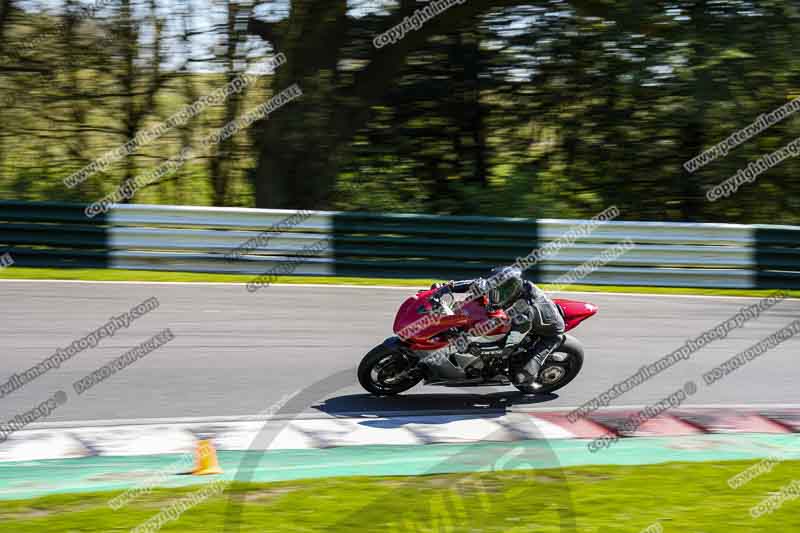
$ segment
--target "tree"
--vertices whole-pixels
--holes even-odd
[[[402,0],[395,12],[387,16],[348,17],[348,0],[291,0],[288,17],[278,22],[252,21],[251,30],[287,55],[290,66],[275,77],[274,90],[298,82],[306,96],[293,105],[291,113],[279,113],[256,125],[254,132],[259,158],[253,174],[258,207],[314,207],[317,200],[334,187],[341,150],[349,145],[358,131],[366,125],[403,69],[410,54],[424,45],[429,38],[499,8],[542,3],[505,0],[490,0],[457,5],[431,20],[419,30],[408,34],[396,44],[379,49],[370,47],[373,37],[412,15],[419,5],[413,0]],[[646,16],[661,6],[641,7],[634,2],[616,2],[617,10],[606,9],[606,3],[576,0],[571,4],[581,12],[591,15],[613,16],[621,26],[643,29],[650,24]],[[344,72],[341,67],[349,61],[361,61],[365,66],[353,72]],[[302,130],[292,128],[292,124],[304,124]]]

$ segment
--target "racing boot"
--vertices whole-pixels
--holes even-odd
[[[515,373],[514,380],[515,385],[531,384],[536,380],[542,367],[546,361],[547,357],[557,348],[561,345],[562,336],[554,336],[539,339],[532,349],[535,350],[529,360],[520,370]]]

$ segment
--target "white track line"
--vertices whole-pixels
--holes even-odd
[[[679,407],[673,410],[680,411],[688,409],[800,409],[800,404],[796,403],[747,403],[743,404],[683,404]],[[514,409],[512,406],[512,412],[569,412],[573,410],[578,409],[583,406],[565,406],[556,408],[540,407],[526,407],[522,409]],[[615,410],[632,410],[645,408],[647,405],[619,405],[603,407],[594,412],[603,412]]]
[[[106,284],[155,285],[190,286],[233,286],[242,285],[246,282],[186,282],[164,281],[104,281],[82,280],[50,280],[22,279],[0,279],[0,283],[51,283]],[[545,291],[551,294],[605,296],[661,298],[717,299],[750,300],[764,298],[761,296],[696,295],[668,294],[636,293],[591,291]],[[309,288],[383,290],[387,290],[411,292],[420,288],[428,288],[424,286],[408,286],[404,287],[376,285],[319,284],[284,284],[276,283],[271,286],[299,288]]]
[[[116,419],[35,423],[25,427],[28,430],[59,429],[155,425],[196,424],[250,422],[270,422],[312,420],[334,420],[338,417],[311,413],[287,414],[278,416],[250,415],[160,418]],[[357,419],[363,421],[401,418],[464,416],[474,416],[481,413],[476,411],[457,411],[449,412],[426,410],[424,411],[411,411],[395,414],[390,412],[355,417],[351,414],[343,415],[347,419]],[[675,410],[698,409],[800,409],[800,403],[748,403],[744,404],[685,404]],[[482,411],[488,417],[503,412],[507,414],[516,413],[522,414],[536,412],[567,413],[581,406],[537,407],[512,408],[505,411],[501,408]],[[607,406],[598,410],[599,413],[616,410],[631,410],[644,408],[647,404],[632,405]]]

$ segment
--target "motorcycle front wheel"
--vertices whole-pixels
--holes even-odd
[[[515,385],[520,391],[526,394],[544,394],[553,392],[565,386],[575,378],[582,368],[584,357],[584,351],[580,342],[573,337],[567,335],[564,343],[549,356],[539,373],[537,380],[533,384],[525,385]]]
[[[370,393],[377,396],[386,396],[399,394],[415,386],[423,377],[416,369],[416,365],[401,353],[393,350],[384,345],[379,345],[366,354],[359,365],[357,375],[361,386]]]

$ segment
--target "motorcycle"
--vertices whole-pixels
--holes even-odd
[[[510,353],[505,353],[504,345],[511,328],[511,318],[505,309],[490,310],[486,295],[457,302],[447,287],[421,291],[405,300],[396,313],[393,328],[395,334],[367,353],[358,366],[358,379],[364,389],[377,396],[395,395],[408,390],[424,379],[426,385],[453,387],[504,386],[513,385],[510,377],[528,361],[529,353],[540,339],[530,334]],[[564,317],[566,328],[559,347],[550,354],[533,383],[514,385],[525,394],[551,393],[567,385],[578,375],[583,365],[584,351],[580,341],[566,333],[599,311],[596,305],[567,299],[552,299]]]

